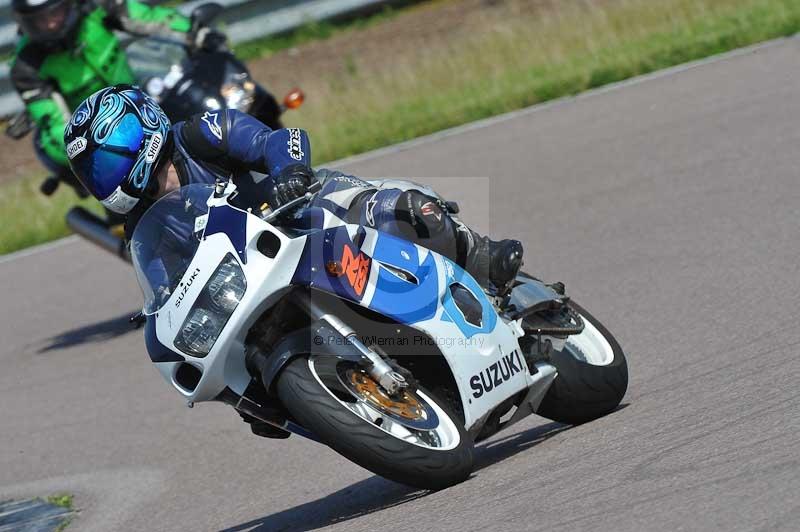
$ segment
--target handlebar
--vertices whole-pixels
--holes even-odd
[[[318,181],[309,186],[305,195],[295,199],[277,208],[262,218],[265,222],[271,222],[281,216],[293,210],[301,205],[306,204],[312,200],[320,190],[322,186],[320,182]]]

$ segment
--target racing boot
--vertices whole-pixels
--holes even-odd
[[[465,270],[471,274],[481,285],[500,296],[506,295],[510,289],[522,265],[523,249],[522,243],[516,240],[509,239],[494,241],[471,230],[466,230],[469,232],[459,231],[459,235],[466,235],[467,253],[465,264]]]

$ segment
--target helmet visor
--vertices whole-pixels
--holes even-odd
[[[62,0],[53,4],[47,5],[30,13],[16,13],[15,17],[22,31],[33,41],[47,41],[60,39],[70,30],[75,20],[73,4],[72,0]]]
[[[71,165],[76,175],[88,190],[99,199],[105,198],[112,194],[120,184],[128,181],[136,163],[139,152],[143,145],[144,135],[142,128],[136,119],[132,114],[127,114],[118,123],[104,144],[98,146],[93,139],[89,141],[89,149],[79,157],[71,161]],[[135,190],[125,191],[130,194],[135,194]]]

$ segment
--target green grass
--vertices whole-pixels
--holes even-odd
[[[602,2],[572,2],[534,17],[502,19],[487,25],[487,31],[458,41],[427,45],[427,54],[393,61],[390,67],[377,71],[354,68],[355,74],[349,79],[313,85],[301,84],[310,96],[306,105],[292,117],[292,122],[310,129],[316,162],[336,159],[472,121],[553,99],[746,45],[800,31],[800,1],[787,0],[618,0]]]
[[[412,138],[463,123],[520,108],[772,38],[791,35],[800,31],[800,2],[792,0],[562,0],[545,4],[538,12],[513,12],[515,1],[509,0],[503,9],[488,13],[481,30],[424,43],[424,55],[417,46],[379,65],[360,64],[358,56],[347,60],[344,76],[316,76],[311,72],[301,84],[309,96],[305,105],[286,119],[311,131],[315,163],[332,160]],[[3,187],[0,197],[0,254],[67,234],[62,217],[75,196],[64,190],[52,199],[43,198],[35,189],[38,183],[24,181]],[[326,31],[318,30],[317,38],[326,36]]]
[[[74,510],[73,501],[73,496],[68,493],[63,493],[48,497],[47,497],[46,501],[51,504],[64,508],[71,511]],[[72,516],[68,516],[65,520],[61,522],[55,530],[55,532],[63,532],[69,525],[72,521]]]
[[[68,493],[62,493],[46,498],[47,502],[56,506],[62,507],[69,510],[73,510],[73,496]]]
[[[69,234],[64,218],[67,211],[72,205],[80,204],[98,213],[103,212],[98,202],[86,200],[79,201],[71,188],[62,185],[54,195],[49,198],[40,193],[38,189],[42,176],[36,178],[24,179],[0,186],[0,210],[2,222],[0,226],[0,255],[27,247],[59,238]]]

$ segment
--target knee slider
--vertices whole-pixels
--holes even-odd
[[[443,233],[453,233],[449,230],[450,219],[435,199],[415,190],[410,190],[403,193],[399,199],[397,206],[398,210],[398,218],[403,219],[413,226],[418,236],[424,238],[435,238]]]

